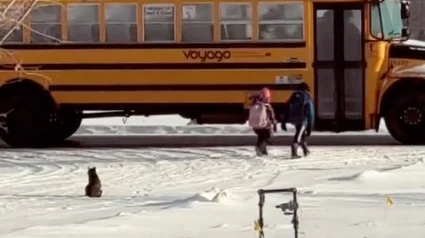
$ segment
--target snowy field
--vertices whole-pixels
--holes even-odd
[[[258,189],[270,189],[295,187],[299,190],[300,216],[300,237],[315,238],[397,238],[405,236],[412,238],[422,238],[425,231],[425,147],[351,147],[311,147],[312,153],[310,157],[297,160],[289,160],[289,147],[270,147],[270,157],[256,158],[252,147],[161,149],[95,149],[3,150],[0,157],[0,237],[29,238],[69,237],[112,238],[120,237],[179,238],[208,238],[227,237],[236,238],[259,237],[254,230],[254,222],[258,217]],[[189,121],[176,116],[158,117],[131,117],[124,125],[122,118],[92,119],[83,121],[83,125],[78,134],[92,135],[167,134],[241,134],[252,133],[247,125],[233,126],[208,126],[187,125]],[[274,207],[291,199],[289,194],[266,195],[265,214],[265,237],[294,237],[289,217]],[[88,166],[96,166],[103,185],[103,197],[91,199],[83,196],[86,183]],[[388,208],[386,201],[388,194],[393,200],[393,206]],[[380,133],[388,133],[383,125]],[[369,130],[366,134],[376,134]]]
[[[402,237],[422,238],[425,231],[425,149],[420,147],[312,147],[311,157],[295,160],[288,160],[289,148],[272,147],[268,158],[255,158],[251,147],[231,148],[175,149],[61,150],[4,150],[0,155],[0,237],[38,238],[63,237],[114,238],[118,237],[181,238],[215,238],[220,237],[239,238],[258,237],[253,228],[253,221],[258,218],[258,189],[298,187],[301,210],[300,219],[300,237],[319,238],[398,238]],[[265,237],[293,237],[290,219],[274,206],[290,200],[289,195],[267,195],[265,207]],[[88,166],[96,166],[103,185],[103,198],[91,199],[82,196],[87,180],[86,172]],[[386,195],[391,195],[394,205],[388,209],[386,202]]]

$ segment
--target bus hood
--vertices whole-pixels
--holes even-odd
[[[401,43],[392,43],[389,50],[390,64],[391,65],[388,77],[421,77],[425,78],[425,42],[416,40],[408,40]]]

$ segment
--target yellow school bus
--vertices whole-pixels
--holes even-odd
[[[29,0],[22,2],[0,1],[5,17],[0,19],[1,58],[0,79],[0,137],[12,147],[50,146],[71,136],[78,128],[83,118],[108,116],[178,114],[202,124],[233,124],[246,122],[249,108],[249,95],[265,86],[272,90],[272,103],[277,115],[281,114],[291,93],[306,83],[315,99],[315,131],[358,131],[378,128],[380,119],[384,118],[391,135],[403,144],[421,143],[425,141],[425,44],[408,39],[409,2],[397,0],[105,0],[76,0],[40,1]],[[102,113],[86,113],[90,111],[106,111]]]

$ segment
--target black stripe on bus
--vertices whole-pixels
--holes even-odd
[[[137,84],[139,85],[53,85],[49,86],[49,91],[228,91],[259,90],[264,87],[267,87],[272,90],[296,90],[300,89],[300,84],[203,84],[189,84],[167,85],[143,85]]]
[[[299,69],[306,68],[306,62],[293,62],[271,63],[263,62],[265,63],[159,63],[115,64],[110,63],[104,64],[21,64],[22,67],[27,70],[70,70],[189,70],[212,69]],[[0,65],[0,70],[15,70],[14,65]]]
[[[236,43],[232,42],[223,42],[221,43],[130,43],[126,44],[106,43],[72,43],[50,44],[3,44],[2,49],[21,50],[72,50],[111,49],[208,49],[215,48],[220,49],[243,48],[306,48],[306,42],[295,42],[291,43],[287,42],[240,42]]]

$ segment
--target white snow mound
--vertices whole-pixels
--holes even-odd
[[[389,178],[387,177],[392,175],[391,174],[387,172],[383,172],[375,170],[367,170],[369,171],[365,171],[357,175],[354,180],[360,182],[365,182],[377,180],[385,179]]]
[[[234,203],[234,196],[227,191],[219,189],[219,188],[214,187],[204,192],[196,194],[196,195],[191,198],[191,202],[210,202],[224,204],[230,204]]]

